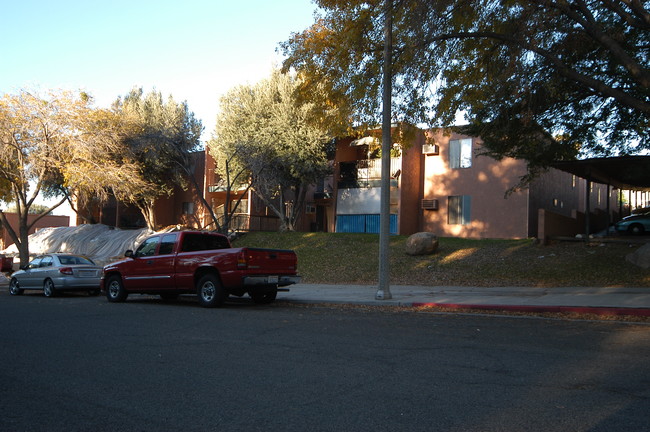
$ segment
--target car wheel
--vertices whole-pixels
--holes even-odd
[[[253,291],[249,292],[249,295],[252,299],[254,303],[259,304],[269,304],[276,300],[277,292],[277,287],[274,286],[267,291],[266,290],[258,291]]]
[[[207,274],[200,278],[197,284],[197,292],[199,304],[204,307],[217,307],[223,304],[227,296],[217,276],[212,274]]]
[[[644,233],[644,229],[643,225],[639,224],[633,224],[629,226],[628,231],[632,234],[639,235]]]
[[[12,278],[10,282],[9,289],[9,291],[11,295],[22,295],[24,291],[24,290],[20,288],[18,280],[16,278]]]
[[[109,277],[106,284],[106,296],[109,302],[122,302],[126,300],[128,294],[123,285],[121,277],[117,275],[112,275],[114,276]]]
[[[50,279],[46,279],[44,282],[43,287],[43,291],[45,296],[48,297],[54,297],[56,294],[56,290],[53,281]]]

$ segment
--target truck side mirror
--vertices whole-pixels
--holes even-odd
[[[125,257],[132,258],[134,257],[134,254],[132,250],[127,250],[124,255]]]

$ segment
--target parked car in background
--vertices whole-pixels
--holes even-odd
[[[633,214],[622,219],[614,225],[617,232],[622,233],[639,234],[650,233],[650,213],[636,213],[638,214]]]
[[[83,256],[61,253],[51,253],[37,256],[26,266],[12,274],[9,286],[10,295],[20,295],[25,290],[43,290],[45,297],[51,297],[60,292],[86,290],[92,295],[97,295],[100,291],[100,282],[102,274],[102,267],[97,265],[90,259]]]

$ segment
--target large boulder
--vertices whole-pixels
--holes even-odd
[[[426,255],[431,254],[437,251],[439,244],[438,238],[435,234],[427,232],[420,232],[409,236],[406,242],[406,253],[409,255]]]
[[[650,243],[648,243],[643,246],[639,247],[636,251],[627,255],[626,260],[631,263],[646,269],[650,268]]]

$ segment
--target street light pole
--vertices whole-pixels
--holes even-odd
[[[382,134],[381,185],[380,208],[380,241],[379,264],[379,285],[375,298],[379,300],[391,299],[390,284],[389,246],[390,228],[390,165],[391,133],[392,75],[392,0],[385,0],[384,7],[385,20],[384,25],[383,84],[382,107]]]

